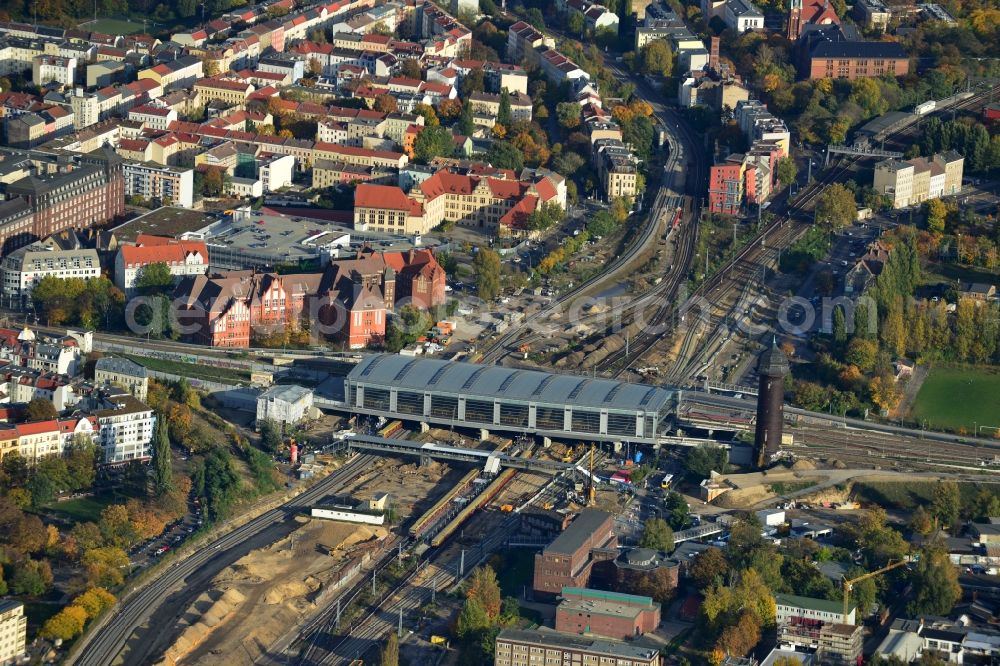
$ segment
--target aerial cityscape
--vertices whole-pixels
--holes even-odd
[[[990,0],[618,0],[113,0],[0,0],[0,665],[153,666],[884,666],[1000,663],[1000,5]]]

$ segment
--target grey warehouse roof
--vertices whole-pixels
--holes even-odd
[[[470,397],[508,398],[519,401],[608,409],[658,411],[664,407],[671,395],[670,391],[654,386],[603,379],[435,359],[421,359],[392,354],[378,354],[367,358],[348,374],[348,382],[385,386],[420,391],[431,390],[440,394],[459,394]]]
[[[139,378],[146,378],[149,374],[145,367],[129,359],[120,357],[102,357],[96,361],[95,370],[131,376]]]

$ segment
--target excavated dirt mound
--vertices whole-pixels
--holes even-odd
[[[803,459],[798,459],[791,465],[790,469],[798,471],[807,470],[814,470],[818,468],[815,463],[809,460]]]

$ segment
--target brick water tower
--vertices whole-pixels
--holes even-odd
[[[754,451],[754,462],[758,468],[762,468],[778,450],[781,443],[783,422],[784,378],[789,372],[789,365],[787,357],[777,344],[776,339],[772,339],[772,343],[759,357],[757,369],[759,378]]]

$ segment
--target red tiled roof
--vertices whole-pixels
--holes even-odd
[[[392,186],[361,183],[356,187],[354,198],[355,207],[371,207],[410,211],[412,202],[398,186]]]
[[[188,256],[200,252],[203,262],[207,263],[208,254],[205,243],[200,241],[180,241],[173,239],[142,234],[137,237],[135,246],[125,245],[120,248],[122,258],[126,266],[142,266],[157,262],[172,263],[183,263]]]

